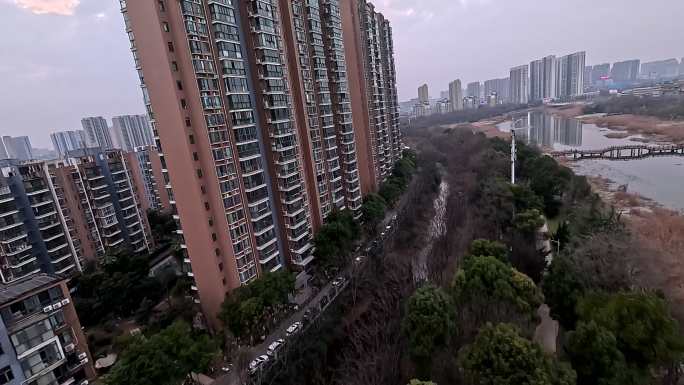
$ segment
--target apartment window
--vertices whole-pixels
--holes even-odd
[[[246,79],[242,78],[227,78],[223,81],[225,81],[226,88],[228,89],[228,92],[247,92],[248,88]]]
[[[162,24],[162,28],[165,32],[169,32],[170,30],[169,24],[167,22],[163,22]]]
[[[197,169],[197,176],[200,178],[204,177],[203,176],[202,170],[201,169]]]
[[[172,61],[171,63],[171,67],[174,72],[177,72],[178,70],[178,65],[176,61]]]
[[[182,108],[185,109],[187,108],[187,103],[185,99],[181,99],[180,102]]]
[[[221,252],[220,253],[220,249],[216,248],[215,250],[215,254],[216,256],[220,256]]]
[[[165,12],[165,4],[163,0],[158,0],[159,9],[161,12]]]
[[[202,194],[206,194],[206,190],[205,186],[202,185],[201,188],[201,192]]]
[[[222,262],[218,264],[218,267],[220,271],[223,271],[223,264]]]
[[[211,219],[208,220],[208,225],[211,227],[213,227],[213,220]]]
[[[186,117],[185,122],[186,127],[191,127],[191,121],[188,117],[187,119]],[[194,139],[193,141],[190,142],[193,143],[194,143]]]
[[[233,94],[228,97],[230,106],[231,109],[236,110],[243,109],[247,109],[251,108],[251,100],[249,94]]]
[[[174,47],[173,42],[169,42],[167,43],[169,52],[174,52]]]
[[[10,366],[3,367],[5,368],[0,369],[0,384],[7,384],[14,379],[14,376]]]
[[[193,152],[193,158],[195,161],[199,161],[199,158],[197,152]]]
[[[188,136],[189,138],[189,140],[190,144],[194,144],[195,143],[194,138],[194,137],[192,134]],[[186,121],[186,122],[190,120],[189,119],[187,120]]]
[[[179,80],[176,81],[178,90],[183,90],[183,86],[181,81]]]
[[[214,242],[217,241],[217,237],[216,233],[212,233],[212,239]]]

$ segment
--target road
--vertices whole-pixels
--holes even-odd
[[[355,269],[360,267],[354,258],[352,262],[337,276],[343,276],[348,279],[342,286],[336,289],[332,286],[332,282],[328,282],[308,303],[281,323],[276,329],[265,338],[264,342],[250,348],[251,358],[265,354],[269,345],[280,338],[287,340],[286,329],[295,322],[302,322],[304,315],[308,310],[318,309],[311,321],[320,316],[335,299],[346,287]],[[377,229],[378,237],[367,240],[358,253],[352,256],[355,258],[361,255],[369,256],[382,253],[384,247],[392,238],[399,218],[406,209],[409,195],[416,183],[414,178],[406,189],[407,193],[403,194],[399,202],[387,212],[384,219],[379,224]],[[234,367],[233,371],[217,378],[211,385],[241,385],[237,371],[238,368]],[[328,302],[321,308],[323,297],[328,297]],[[301,332],[306,330],[311,323],[309,322]],[[360,264],[367,262],[364,258]],[[249,381],[255,382],[253,376]],[[391,226],[391,230],[387,230],[387,226]]]
[[[305,314],[308,310],[312,310],[313,315],[310,321],[312,321],[319,317],[347,286],[356,269],[362,266],[367,260],[365,256],[359,261],[355,258],[361,256],[367,250],[379,246],[383,246],[393,235],[398,211],[402,211],[405,207],[406,203],[403,196],[397,209],[388,211],[384,219],[379,226],[385,236],[379,236],[379,239],[372,239],[367,241],[360,250],[360,252],[354,255],[351,263],[338,275],[346,278],[344,284],[335,288],[330,281],[317,293],[311,301],[285,320],[271,333],[267,336],[263,342],[250,348],[251,358],[266,354],[268,346],[272,343],[281,338],[287,340],[286,329],[296,322],[302,322]],[[224,375],[215,380],[211,385],[241,385],[237,368],[234,367],[232,372]],[[312,323],[308,322],[300,333],[306,330]],[[323,305],[322,301],[325,296],[329,300]],[[393,226],[390,231],[385,230],[387,226]],[[374,249],[374,254],[378,251]]]

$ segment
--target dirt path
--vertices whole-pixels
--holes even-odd
[[[537,313],[541,320],[540,324],[536,327],[533,338],[543,349],[547,354],[556,354],[556,344],[559,328],[559,323],[550,317],[550,309],[545,303],[538,309]]]

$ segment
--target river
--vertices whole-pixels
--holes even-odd
[[[684,212],[684,157],[654,157],[650,158],[622,161],[598,160],[585,160],[571,163],[571,167],[579,174],[606,178],[612,181],[615,186],[626,186],[628,192],[636,193],[667,208]],[[538,146],[545,150],[595,149],[635,143],[643,138],[638,135],[633,135],[622,138],[609,138],[607,134],[617,134],[622,132],[605,128],[601,128],[593,124],[583,123],[579,120],[540,112],[533,112],[514,117],[512,121],[503,122],[497,126],[499,130],[509,132],[513,126],[518,139]]]

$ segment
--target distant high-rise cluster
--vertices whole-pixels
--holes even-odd
[[[168,188],[172,209],[182,233],[182,250],[186,252],[184,268],[197,291],[196,299],[213,325],[226,293],[264,273],[285,268],[304,271],[313,260],[313,235],[332,211],[347,209],[358,219],[363,195],[376,189],[390,173],[402,150],[399,122],[391,24],[366,0],[263,0],[231,1],[185,0],[175,7],[163,1],[120,1],[126,29],[130,39],[157,148],[162,155],[164,185]],[[430,99],[425,88],[424,99]]]
[[[4,136],[0,138],[0,159],[15,159],[23,161],[34,159],[33,150],[29,138],[26,136],[13,137],[9,136]]]
[[[529,66],[529,94],[528,101],[533,102],[547,100],[567,100],[584,94],[585,70],[585,52],[578,52],[560,57],[551,55],[538,60],[532,61]]]
[[[53,146],[59,157],[63,158],[67,156],[68,152],[86,147],[85,132],[81,130],[77,130],[71,131],[65,131],[55,132],[50,135]]]

